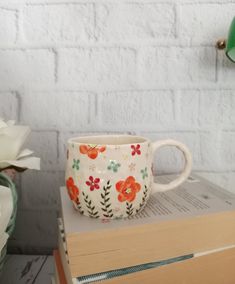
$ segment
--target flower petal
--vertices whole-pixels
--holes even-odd
[[[66,182],[66,185],[69,186],[73,185],[74,183],[73,178],[71,177],[69,177]]]
[[[118,195],[118,199],[120,202],[124,202],[126,199],[124,195],[120,194]]]
[[[121,192],[124,182],[125,181],[118,181],[116,184],[116,190],[119,192]]]
[[[98,153],[97,149],[94,148],[94,149],[91,148],[88,152],[88,157],[92,159],[96,159],[97,155],[98,157]]]
[[[135,192],[139,192],[141,188],[141,185],[138,183],[134,183],[133,185],[132,183],[132,188],[133,188]]]
[[[106,150],[106,146],[102,146],[99,148],[99,152],[104,152]]]
[[[94,183],[99,183],[100,182],[100,178],[95,178]]]
[[[126,188],[131,187],[132,184],[135,183],[135,178],[133,176],[129,176],[125,181],[124,187]]]
[[[82,145],[79,147],[80,153],[85,154],[89,153],[88,152],[88,146],[86,145]]]
[[[135,199],[136,195],[136,194],[133,190],[130,195],[129,193],[128,200],[130,202],[131,202]]]
[[[97,184],[94,184],[95,189],[99,189],[101,187]]]

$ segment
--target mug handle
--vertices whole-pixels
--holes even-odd
[[[192,157],[188,147],[182,143],[178,141],[170,139],[166,139],[168,140],[163,140],[157,141],[152,143],[153,150],[153,154],[160,148],[164,146],[174,146],[180,150],[183,153],[185,161],[185,165],[183,170],[181,174],[174,180],[167,184],[153,183],[153,192],[161,192],[169,190],[175,188],[181,184],[187,179],[191,172],[192,168]]]

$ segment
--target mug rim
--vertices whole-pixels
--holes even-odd
[[[142,136],[132,135],[128,135],[122,134],[118,135],[108,134],[104,134],[106,135],[101,135],[81,136],[73,137],[68,139],[68,144],[82,145],[85,144],[87,145],[92,144],[110,146],[129,146],[134,144],[138,144],[142,145],[151,142],[148,138]],[[98,140],[101,139],[99,140],[105,139],[109,140],[116,139],[125,139],[129,142],[125,143],[121,142],[120,141],[115,143],[105,142],[107,143],[94,143],[93,139],[97,139],[98,141],[96,142],[102,142]],[[92,140],[90,141],[86,141],[90,139]],[[133,139],[133,141],[128,141],[129,140],[130,140]]]

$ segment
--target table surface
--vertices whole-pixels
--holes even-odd
[[[7,255],[6,264],[5,262],[3,270],[0,276],[0,283],[3,284],[51,284],[51,278],[54,273],[54,264],[52,256],[36,255]]]

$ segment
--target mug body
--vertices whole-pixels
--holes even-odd
[[[139,136],[117,135],[107,135],[105,136],[89,136],[69,139],[67,151],[66,184],[69,196],[75,208],[85,215],[90,217],[108,219],[116,219],[129,217],[139,212],[145,205],[149,196],[153,178],[151,169],[152,161],[152,151],[151,142],[147,139]]]

